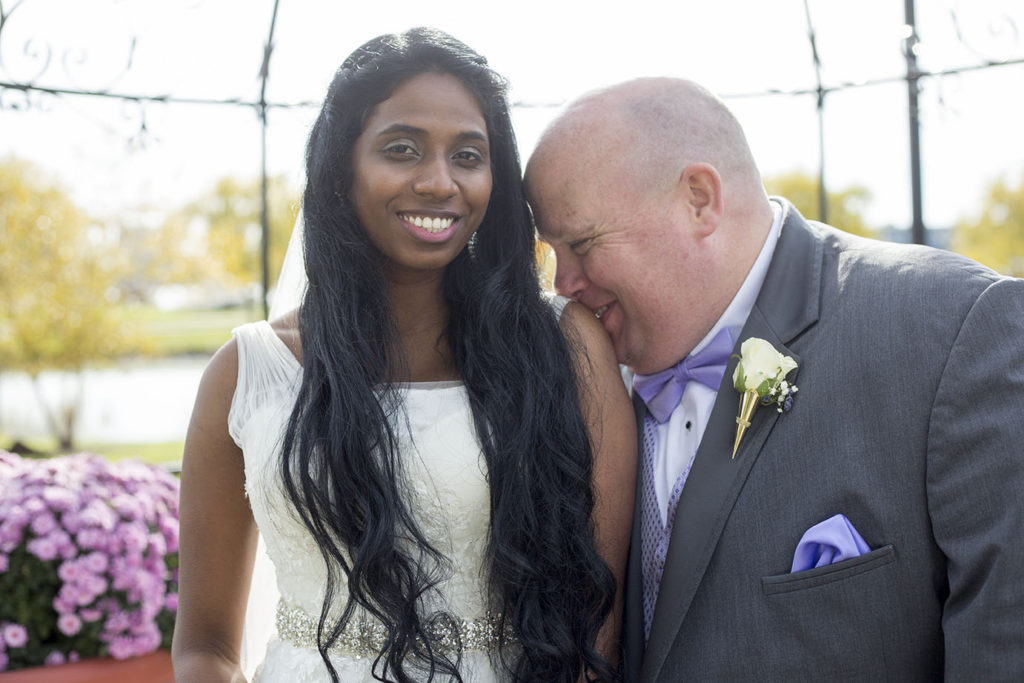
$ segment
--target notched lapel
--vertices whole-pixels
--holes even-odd
[[[633,394],[633,405],[637,423],[640,427],[637,431],[639,455],[637,465],[634,519],[626,572],[622,643],[623,647],[625,677],[627,681],[636,681],[644,655],[644,639],[641,540],[641,519],[643,474],[641,470],[643,461],[643,427],[646,408],[640,396]]]
[[[733,460],[731,456],[740,396],[731,383],[738,358],[731,358],[692,468],[677,506],[671,539],[641,673],[640,681],[654,681],[662,668],[685,618],[736,501],[779,416],[776,408],[760,406]],[[817,320],[822,252],[822,246],[796,211],[784,204],[786,210],[784,229],[760,294],[734,350],[736,355],[743,341],[752,337],[761,337],[800,364],[800,358],[785,345]],[[795,381],[799,368],[789,377]]]
[[[642,681],[653,680],[663,664],[684,619],[737,498],[778,417],[776,408],[762,406],[755,412],[751,426],[743,438],[735,459],[731,458],[740,396],[732,385],[732,375],[738,359],[733,358],[728,366],[700,446],[678,504],[670,543],[644,660]],[[785,354],[791,355],[755,306],[738,343],[751,337],[764,338]]]

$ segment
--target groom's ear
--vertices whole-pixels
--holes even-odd
[[[707,236],[713,233],[721,221],[723,210],[722,185],[721,177],[714,167],[704,162],[689,164],[681,173],[677,190],[692,224],[700,236]]]

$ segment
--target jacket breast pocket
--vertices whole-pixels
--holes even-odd
[[[862,555],[836,563],[799,572],[761,577],[762,588],[765,595],[774,595],[805,590],[838,582],[879,569],[896,561],[896,555],[893,545],[886,545]]]

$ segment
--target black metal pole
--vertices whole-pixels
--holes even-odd
[[[824,100],[824,91],[819,87],[817,109],[819,133],[819,198],[820,216],[819,220],[823,223],[828,223],[828,213],[827,194],[825,180],[825,153],[824,130],[823,114]]]
[[[920,126],[918,101],[920,72],[917,65],[915,49],[919,41],[916,31],[915,11],[914,0],[905,0],[905,11],[907,36],[904,42],[904,50],[907,66],[908,111],[909,117],[912,211],[911,239],[915,244],[925,244],[925,228],[923,220],[921,167],[920,154]]]
[[[818,121],[819,145],[819,184],[818,188],[819,198],[819,220],[824,223],[828,221],[827,193],[825,181],[825,159],[823,110],[826,91],[823,87],[821,78],[820,59],[816,46],[816,36],[807,0],[804,0],[804,5],[810,43],[815,71],[817,87],[817,101],[816,105]]]
[[[263,315],[265,319],[269,317],[269,302],[268,298],[269,282],[269,249],[270,237],[268,203],[268,179],[266,158],[267,154],[267,112],[266,89],[269,76],[269,64],[274,44],[273,40],[279,2],[275,0],[269,32],[260,72],[261,80],[261,88],[258,108],[261,125],[261,287]]]
[[[261,295],[264,320],[269,318],[269,302],[268,298],[269,282],[269,225],[268,202],[267,151],[267,111],[265,102],[261,102],[260,109],[261,133]]]

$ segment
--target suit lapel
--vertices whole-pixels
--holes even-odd
[[[634,518],[626,576],[625,591],[625,604],[623,630],[623,638],[625,681],[637,681],[644,653],[643,592],[641,538],[641,513],[643,446],[643,426],[646,409],[642,400],[637,394],[633,394],[633,405],[637,421],[638,453]]]
[[[757,411],[734,459],[730,458],[735,435],[739,396],[732,385],[732,375],[738,359],[732,358],[729,363],[685,487],[679,501],[640,680],[653,681],[663,666],[690,606],[738,496],[778,417],[776,409],[763,407]],[[783,229],[760,293],[734,349],[735,354],[744,340],[753,337],[764,338],[785,354],[801,360],[785,346],[818,318],[822,245],[803,220],[790,205],[784,203]]]

